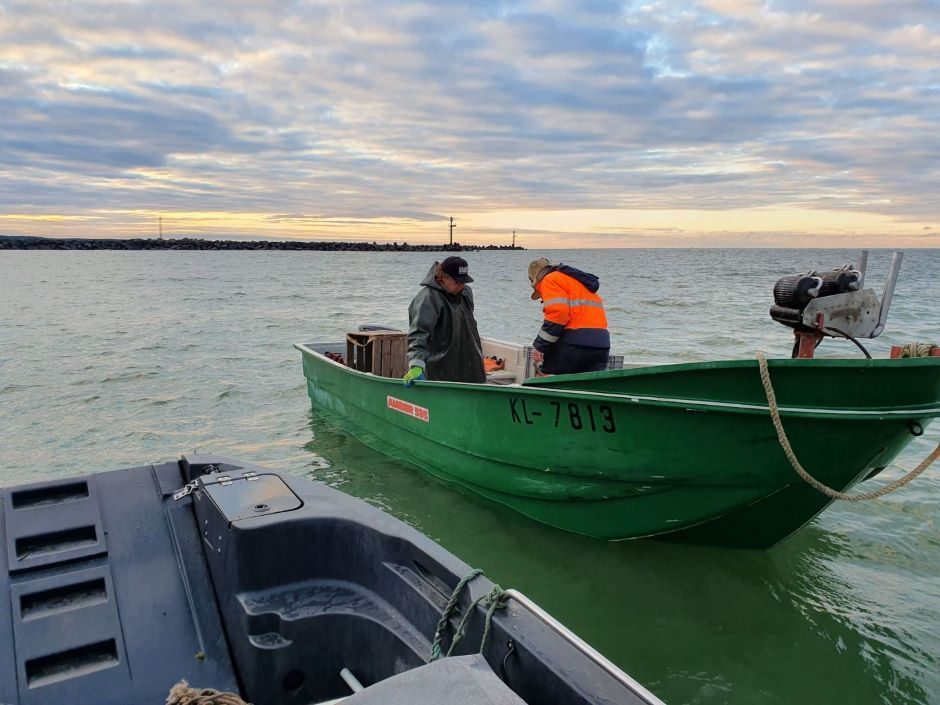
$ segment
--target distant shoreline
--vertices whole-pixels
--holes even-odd
[[[462,245],[458,243],[437,245],[410,245],[406,243],[381,243],[326,241],[208,240],[196,238],[168,239],[152,238],[96,239],[74,238],[61,239],[25,236],[0,236],[0,250],[173,250],[196,251],[251,250],[295,251],[299,250],[322,251],[466,252],[489,250],[525,250],[521,246],[483,245]]]

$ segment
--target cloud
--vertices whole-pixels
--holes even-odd
[[[940,8],[928,0],[774,0],[637,1],[413,2],[389,4],[364,0],[284,3],[234,0],[221,6],[168,0],[145,3],[88,2],[62,5],[46,0],[4,2],[0,27],[0,212],[80,214],[94,207],[106,233],[109,209],[123,228],[130,212],[252,212],[269,229],[313,221],[282,214],[313,214],[335,226],[398,223],[417,232],[434,218],[499,210],[667,209],[821,208],[891,218],[915,231],[937,220],[940,179],[940,95],[936,57],[940,48]]]

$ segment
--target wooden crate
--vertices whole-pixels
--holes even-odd
[[[405,333],[398,331],[373,331],[363,332],[358,331],[347,333],[347,366],[363,372],[369,372],[378,376],[397,378],[402,377],[407,370],[407,338]]]

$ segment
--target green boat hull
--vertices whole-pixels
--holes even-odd
[[[330,360],[309,346],[300,345],[310,400],[352,434],[372,446],[542,522],[576,533],[609,540],[665,535],[677,540],[756,548],[769,548],[815,517],[831,500],[805,484],[794,472],[779,445],[762,392],[756,361],[734,361],[648,367],[604,373],[529,380],[522,387],[421,381],[407,389],[398,381],[356,371]],[[845,491],[891,462],[921,428],[940,413],[940,359],[875,361],[770,360],[785,429],[802,465],[824,484]]]

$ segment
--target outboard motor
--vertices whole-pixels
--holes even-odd
[[[773,291],[775,304],[770,308],[770,316],[775,320],[794,329],[795,340],[792,358],[811,358],[824,336],[846,338],[852,341],[870,358],[866,349],[858,342],[858,338],[875,338],[883,331],[902,256],[900,252],[894,253],[884,291],[880,303],[873,289],[863,289],[868,251],[862,251],[855,265],[846,265],[828,272],[811,271],[805,274],[782,277],[776,283]]]

